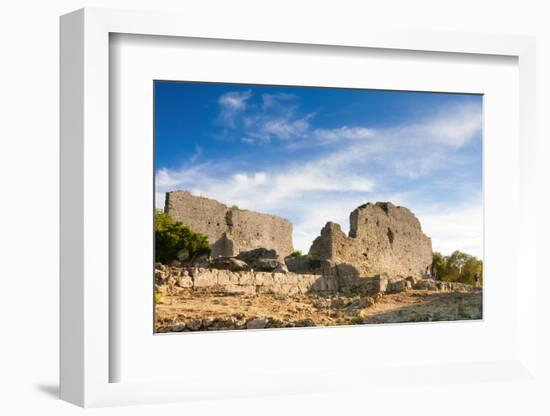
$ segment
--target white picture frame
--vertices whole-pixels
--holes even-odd
[[[294,26],[282,28],[276,24],[252,22],[244,18],[237,33],[235,23],[220,20],[208,25],[185,15],[100,9],[83,9],[61,17],[61,340],[61,398],[81,406],[99,406],[277,394],[328,392],[374,385],[374,380],[389,380],[392,376],[409,383],[434,381],[445,369],[447,376],[473,383],[488,379],[526,380],[536,375],[536,275],[535,242],[536,218],[528,208],[535,203],[534,173],[535,165],[535,43],[533,38],[513,36],[457,33],[383,32],[372,30],[330,32],[313,24],[306,32]],[[391,50],[425,51],[446,54],[500,55],[518,58],[519,72],[519,132],[518,175],[517,212],[519,216],[517,243],[514,247],[516,273],[522,272],[522,282],[517,291],[517,345],[510,354],[495,361],[420,363],[414,368],[369,368],[367,377],[361,372],[365,369],[332,368],[323,372],[265,373],[252,380],[230,383],[222,375],[218,381],[195,375],[188,379],[132,382],[113,382],[111,368],[120,358],[111,347],[110,314],[115,309],[109,277],[114,265],[109,253],[111,217],[110,173],[116,170],[110,157],[110,113],[109,36],[119,34],[230,40],[253,42],[278,42],[283,49],[288,44],[313,45],[329,45],[333,48],[368,48]],[[301,331],[301,339],[314,337],[314,332]]]

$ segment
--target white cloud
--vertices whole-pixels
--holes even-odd
[[[292,219],[294,229],[295,247],[307,252],[313,240],[327,221],[339,221],[346,218],[352,209],[368,200],[368,196],[374,188],[375,182],[364,175],[356,174],[351,167],[347,166],[345,158],[329,156],[304,163],[286,164],[267,170],[251,172],[231,172],[231,167],[208,164],[195,165],[176,170],[161,169],[157,173],[157,189],[159,193],[176,189],[186,189],[194,194],[214,198],[228,205],[236,205],[241,208],[276,214]],[[158,195],[157,200],[157,208],[162,208],[165,200]],[[343,228],[348,227],[347,223],[342,223]]]
[[[287,208],[290,198],[297,194],[305,196],[321,192],[368,192],[373,189],[374,181],[356,173],[327,157],[301,164],[293,164],[280,166],[278,170],[234,173],[224,172],[225,167],[215,166],[209,164],[197,165],[176,170],[161,169],[157,173],[157,187],[158,191],[177,189],[193,190],[197,193],[215,198],[227,204],[235,204],[245,208],[253,208],[266,210]]]
[[[400,130],[398,134],[405,135],[409,135],[416,140],[423,142],[431,142],[450,146],[455,148],[459,148],[463,146],[475,137],[481,131],[482,125],[482,117],[481,106],[470,104],[466,104],[450,108],[421,123]]]
[[[466,104],[452,107],[426,118],[417,120],[403,126],[384,128],[372,128],[361,126],[350,127],[346,126],[330,129],[315,129],[310,136],[321,144],[331,144],[349,141],[366,141],[370,139],[383,139],[385,147],[393,142],[398,142],[400,146],[408,143],[418,148],[425,144],[439,144],[457,148],[464,146],[481,132],[482,124],[481,108],[476,105]]]
[[[483,258],[483,208],[481,202],[474,201],[470,204],[454,208],[450,208],[438,213],[418,213],[417,215],[421,222],[423,230],[426,234],[432,238],[432,245],[435,251],[439,251],[446,255],[450,255],[453,251],[458,250],[471,254],[479,258]]]
[[[288,104],[293,102],[295,103],[298,97],[294,94],[282,93],[277,93],[275,94],[262,94],[262,108],[265,112],[265,110],[271,110],[275,108],[280,108],[284,104]]]
[[[327,221],[338,222],[346,233],[349,227],[349,212],[365,202],[388,201],[409,207],[420,219],[424,230],[432,239],[434,249],[447,254],[458,249],[478,256],[482,256],[482,204],[472,204],[465,207],[445,206],[444,195],[440,209],[435,213],[416,188],[396,191],[406,181],[424,177],[437,178],[444,170],[462,163],[453,157],[455,150],[465,145],[478,136],[481,130],[481,108],[477,106],[454,107],[410,124],[391,128],[371,128],[367,126],[343,126],[331,129],[313,129],[311,125],[314,114],[297,116],[295,96],[262,95],[261,110],[248,108],[247,101],[251,96],[251,92],[234,95],[226,94],[220,98],[220,106],[231,110],[231,123],[240,115],[245,134],[241,140],[247,143],[266,143],[275,139],[317,150],[307,160],[299,162],[280,162],[246,171],[232,164],[232,160],[213,163],[199,162],[197,157],[184,167],[176,170],[160,169],[156,175],[157,194],[156,199],[157,207],[162,208],[164,201],[163,192],[184,188],[195,194],[214,198],[226,204],[287,217],[294,223],[294,246],[306,253],[314,239]],[[453,179],[444,175],[439,179],[447,181]]]
[[[317,140],[323,143],[332,143],[344,140],[365,140],[374,137],[376,131],[373,129],[362,127],[352,127],[344,126],[339,128],[329,129],[317,129],[312,132],[312,137]]]
[[[294,230],[293,238],[295,248],[307,252],[311,244],[327,221],[339,223],[345,233],[349,230],[349,215],[352,210],[368,201],[390,201],[395,204],[409,207],[420,219],[424,232],[431,237],[434,250],[449,254],[456,249],[481,257],[482,253],[482,207],[480,203],[473,203],[468,206],[451,209],[443,207],[437,212],[413,195],[401,193],[377,193],[374,181],[350,172],[337,173],[342,166],[337,164],[330,168],[332,161],[325,160],[282,169],[278,172],[259,171],[252,173],[241,172],[226,176],[215,171],[212,166],[204,165],[178,171],[162,171],[157,182],[157,208],[164,207],[164,191],[179,189],[189,190],[196,195],[211,197],[229,205],[236,205],[242,208],[291,217]]]
[[[247,102],[252,96],[252,91],[239,92],[233,91],[224,94],[219,97],[218,101],[220,108],[220,112],[219,117],[223,122],[231,127],[233,127],[235,123],[235,119],[238,115],[246,110],[247,106]]]
[[[242,142],[253,144],[265,144],[270,142],[274,139],[288,140],[304,137],[310,130],[310,120],[314,117],[314,113],[303,115],[298,114],[298,101],[295,95],[285,93],[271,94],[262,94],[261,99],[261,105],[249,105],[248,102],[252,95],[251,91],[241,92],[230,92],[223,95],[218,99],[220,110],[219,118],[223,121],[226,127],[235,128],[238,122],[242,124],[243,132]]]
[[[302,136],[309,128],[309,124],[308,117],[304,117],[304,118],[292,120],[284,119],[278,119],[266,120],[260,127],[261,134],[269,136],[274,136],[283,139],[288,139]]]

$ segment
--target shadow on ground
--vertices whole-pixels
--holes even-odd
[[[37,384],[39,385],[35,385],[36,390],[40,391],[40,392],[49,397],[55,399],[59,399],[59,385],[57,384]]]
[[[437,293],[415,294],[420,302],[389,310],[376,312],[366,317],[364,323],[368,324],[385,323],[416,322],[469,320],[482,319],[482,293],[480,291],[472,293]]]

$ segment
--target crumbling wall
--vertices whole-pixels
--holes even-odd
[[[184,191],[166,192],[165,207],[165,212],[192,229],[207,236],[212,248],[212,256],[236,256],[242,251],[246,251],[258,248],[274,249],[279,257],[283,258],[293,251],[292,238],[292,224],[286,219],[272,215],[259,213],[227,206],[215,200],[203,197],[193,196],[190,192]]]
[[[454,282],[445,282],[412,277],[390,277],[378,275],[370,278],[360,277],[327,275],[249,271],[234,271],[219,269],[198,268],[198,267],[187,268],[160,266],[163,268],[155,270],[155,290],[161,293],[176,293],[183,288],[193,291],[215,291],[223,293],[255,295],[262,294],[297,295],[301,294],[314,295],[334,295],[339,293],[366,296],[374,296],[385,293],[397,293],[412,289],[421,290],[471,292],[476,290],[475,286]]]
[[[328,261],[334,263],[334,273],[341,275],[371,276],[377,274],[385,273],[391,276],[424,276],[429,273],[432,261],[432,252],[431,239],[422,232],[420,222],[412,212],[404,207],[396,206],[389,202],[385,203],[377,202],[376,204],[368,203],[357,208],[350,215],[350,231],[349,236],[343,232],[338,224],[328,222],[311,246],[310,255],[316,259]]]

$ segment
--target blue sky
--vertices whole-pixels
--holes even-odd
[[[155,82],[156,173],[156,206],[163,207],[165,191],[184,189],[196,194],[214,198],[226,204],[282,216],[291,220],[294,226],[294,246],[306,253],[312,241],[327,221],[339,222],[345,232],[349,229],[349,212],[367,201],[388,201],[409,207],[420,219],[424,232],[432,238],[433,248],[447,254],[457,249],[482,257],[482,96],[476,95],[317,88],[173,82]]]

